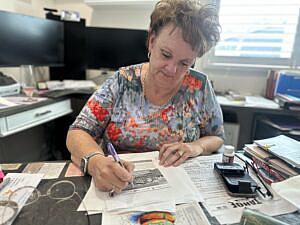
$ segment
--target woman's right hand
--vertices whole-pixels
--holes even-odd
[[[113,190],[118,193],[128,186],[129,182],[133,181],[133,176],[134,164],[130,162],[126,161],[122,161],[124,168],[118,163],[114,161],[114,159],[110,157],[106,157],[101,155],[98,155],[91,158],[88,167],[89,174],[93,177],[95,185],[99,190],[104,191],[109,191]]]

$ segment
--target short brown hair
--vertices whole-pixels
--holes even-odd
[[[174,26],[182,29],[183,39],[191,45],[192,49],[198,51],[198,57],[200,57],[213,47],[218,41],[220,37],[220,29],[219,18],[216,9],[211,5],[207,5],[201,6],[200,2],[196,0],[160,0],[156,5],[151,15],[150,30],[149,28],[148,40],[150,35],[154,33],[154,34],[158,35],[160,31],[165,25],[170,24],[174,24]]]

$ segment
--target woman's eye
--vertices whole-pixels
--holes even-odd
[[[189,67],[189,64],[185,63],[182,63],[182,66],[185,67]]]
[[[171,56],[170,55],[166,53],[162,53],[162,55],[166,58],[170,58]]]

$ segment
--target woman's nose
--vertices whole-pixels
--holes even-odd
[[[177,71],[177,64],[174,62],[168,62],[167,66],[166,64],[166,69],[169,75],[175,75]]]

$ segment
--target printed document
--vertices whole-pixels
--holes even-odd
[[[17,189],[22,187],[29,186],[37,187],[41,180],[43,176],[42,174],[35,174],[13,173],[8,173],[5,179],[9,178],[10,182],[0,191],[0,200],[8,200],[9,197],[12,192]],[[18,211],[16,215],[17,216],[21,210],[32,193],[33,189],[28,189],[32,191],[30,191],[22,192],[13,199],[18,205]],[[0,207],[0,224],[2,224],[2,218],[5,222],[6,218],[4,217],[6,216],[5,212],[7,212],[7,208],[5,207]],[[13,223],[14,219],[13,219],[9,222],[4,225],[10,225]]]
[[[271,187],[272,187],[275,192],[283,198],[290,202],[294,205],[299,209],[300,209],[300,175],[296,176],[295,176],[283,181],[275,183],[272,183]]]
[[[202,198],[199,192],[186,173],[182,168],[170,167],[172,168],[165,168],[158,165],[158,152],[152,152],[148,153],[144,153],[120,155],[121,159],[132,161],[135,165],[133,186],[129,186],[119,194],[111,198],[110,198],[106,192],[102,192],[96,189],[92,180],[90,188],[83,200],[84,206],[82,203],[78,210],[86,210],[90,212],[103,212],[107,211],[112,212],[136,211],[137,208],[152,204],[159,203],[173,202],[175,204],[196,201],[202,201]]]

